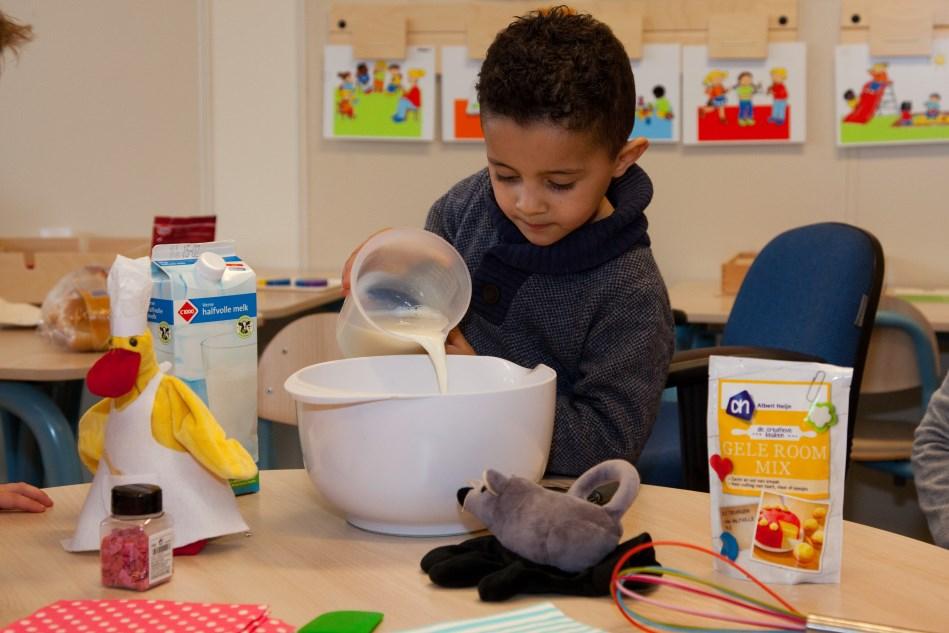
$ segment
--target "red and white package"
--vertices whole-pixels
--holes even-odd
[[[216,216],[210,215],[208,216],[189,216],[185,217],[155,216],[153,224],[152,247],[159,244],[200,243],[215,241],[216,223]]]

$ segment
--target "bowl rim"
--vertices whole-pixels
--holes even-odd
[[[498,389],[470,391],[455,393],[441,393],[437,391],[422,393],[361,392],[322,388],[303,381],[300,375],[314,367],[334,365],[364,361],[368,358],[412,358],[430,362],[426,354],[406,354],[381,357],[361,357],[340,359],[311,364],[300,369],[289,376],[284,384],[284,388],[296,401],[312,404],[338,404],[390,400],[411,400],[427,398],[456,398],[513,392],[533,388],[544,387],[556,381],[557,374],[555,370],[542,363],[532,368],[527,368],[502,358],[490,356],[478,356],[448,355],[447,363],[463,363],[472,362],[475,358],[495,360],[522,370],[525,375],[536,373],[544,374],[539,382],[526,385],[513,385]]]

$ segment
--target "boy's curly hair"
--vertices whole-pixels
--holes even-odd
[[[518,18],[497,36],[489,48],[479,74],[477,90],[482,117],[498,116],[509,117],[521,125],[547,120],[572,131],[586,130],[615,157],[629,137],[634,122],[636,99],[634,79],[628,55],[608,26],[585,14],[579,14],[565,5],[536,11]]]

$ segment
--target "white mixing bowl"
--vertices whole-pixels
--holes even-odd
[[[470,514],[461,512],[455,491],[480,478],[487,467],[538,481],[544,473],[552,437],[555,405],[555,372],[544,364],[529,370],[499,358],[476,356],[448,356],[449,393],[439,394],[432,364],[426,354],[345,359],[309,366],[290,376],[284,386],[297,402],[299,430],[305,466],[312,482],[327,500],[341,510],[351,524],[376,532],[404,535],[457,535],[482,527]]]

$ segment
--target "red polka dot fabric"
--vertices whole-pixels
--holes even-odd
[[[174,601],[121,599],[117,600],[97,600],[59,601],[43,608],[23,619],[0,628],[0,633],[293,633],[296,628],[268,615],[268,606],[256,604],[230,604],[194,603]]]

